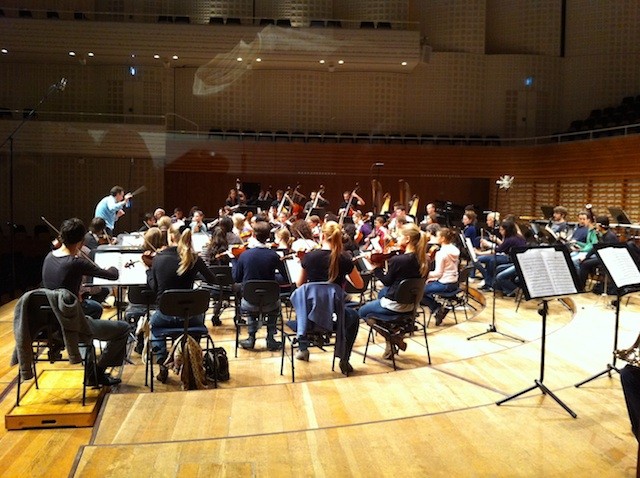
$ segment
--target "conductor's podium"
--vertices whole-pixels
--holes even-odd
[[[55,369],[40,371],[38,375],[38,382],[39,388],[35,388],[35,382],[31,382],[22,397],[19,406],[14,406],[5,416],[5,426],[7,430],[16,430],[30,428],[93,427],[103,399],[107,391],[106,386],[98,389],[87,388],[85,406],[82,405],[82,391],[83,369]]]

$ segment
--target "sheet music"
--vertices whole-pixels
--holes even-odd
[[[531,298],[541,298],[554,296],[575,294],[578,292],[572,275],[570,267],[573,267],[567,261],[563,251],[552,248],[532,248],[516,255],[524,280]]]
[[[465,242],[468,252],[473,263],[477,263],[478,259],[476,252],[471,239],[467,237],[465,237]]]
[[[596,251],[605,266],[615,285],[619,289],[631,285],[635,285],[640,284],[640,272],[629,252],[626,247],[606,247]]]
[[[302,271],[302,266],[300,260],[296,257],[292,257],[284,260],[284,264],[286,268],[289,279],[292,283],[296,283],[298,280]]]
[[[199,254],[201,253],[208,243],[210,238],[207,233],[194,233],[192,236],[192,244],[195,252]]]
[[[124,234],[125,233],[117,235],[117,244],[123,246],[128,246],[143,247],[144,243],[144,238],[142,233],[134,233]]]
[[[142,252],[135,252],[103,251],[97,250],[95,254],[94,261],[102,268],[116,267],[119,272],[119,278],[114,281],[96,277],[93,278],[93,285],[143,285],[147,283],[146,272],[146,268],[141,258]]]

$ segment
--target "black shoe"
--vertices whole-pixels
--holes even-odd
[[[255,345],[255,337],[249,336],[248,338],[239,342],[240,347],[244,349],[253,349]]]
[[[99,373],[97,379],[94,377],[87,377],[86,385],[90,387],[105,386],[113,386],[117,385],[121,383],[121,378],[112,377],[105,373]]]
[[[436,326],[440,326],[449,311],[450,310],[445,307],[440,307],[435,313],[435,324]]]
[[[157,373],[156,379],[163,384],[167,382],[168,378],[168,373],[169,371],[167,367],[161,364],[159,365],[160,369],[158,375]]]
[[[221,320],[220,320],[219,316],[213,316],[211,320],[212,322],[212,326],[217,327],[217,326],[221,326],[222,324]]]
[[[347,376],[355,370],[353,368],[347,360],[345,360],[341,359],[339,363],[339,367],[342,373],[346,376]]]
[[[271,339],[272,340],[267,339],[267,349],[270,351],[277,351],[281,350],[283,345],[282,342]]]

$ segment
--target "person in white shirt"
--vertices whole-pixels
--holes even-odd
[[[422,304],[426,305],[435,316],[436,320],[436,325],[440,325],[448,312],[447,308],[441,305],[435,300],[434,295],[439,293],[453,291],[458,287],[458,279],[460,251],[453,243],[455,236],[454,231],[448,228],[443,228],[438,231],[438,239],[440,244],[440,248],[435,254],[435,268],[428,275],[423,297]]]

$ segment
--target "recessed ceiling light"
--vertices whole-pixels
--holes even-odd
[[[0,50],[2,54],[7,54],[8,52],[9,51],[5,48],[3,48]]]
[[[131,56],[131,58],[135,58],[136,56],[136,55],[132,53]]]
[[[178,60],[179,59],[178,55],[173,55],[172,59],[174,60]]]
[[[257,62],[261,62],[262,60],[262,59],[258,57],[255,61]]]
[[[89,52],[86,54],[90,57],[94,57],[95,56],[93,52]]]
[[[320,59],[322,60],[319,60],[320,65],[321,64],[325,64],[325,60],[324,59]]]
[[[68,55],[72,57],[76,56],[76,53],[74,51],[70,51],[69,50]]]
[[[238,62],[242,62],[243,61],[242,57],[237,57],[237,60]]]
[[[402,61],[404,62],[401,62],[402,67],[403,66],[407,66],[407,62],[406,61]]]
[[[338,60],[338,64],[342,65],[343,63],[344,65],[344,60],[340,59],[342,60]]]
[[[155,59],[159,59],[160,57],[160,55],[158,54],[154,54],[153,57]]]

